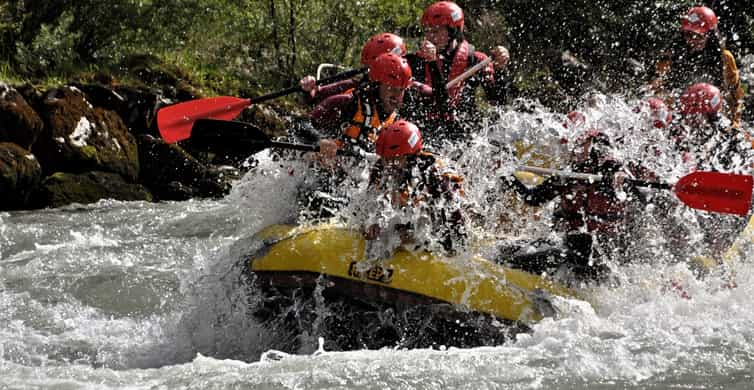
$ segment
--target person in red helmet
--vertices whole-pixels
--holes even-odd
[[[750,174],[754,161],[751,144],[751,137],[742,130],[731,129],[723,115],[723,99],[721,91],[715,86],[705,83],[697,83],[686,88],[679,98],[678,107],[679,120],[671,129],[676,135],[678,148],[683,154],[683,160],[693,169]],[[736,216],[707,213],[695,213],[699,228],[702,232],[703,242],[696,249],[694,262],[703,266],[700,270],[707,270],[712,266],[721,264],[721,257],[747,223],[747,219]]]
[[[569,270],[578,281],[604,281],[610,270],[605,263],[607,255],[624,246],[628,226],[625,213],[629,202],[645,198],[636,188],[627,184],[626,178],[631,177],[644,180],[656,180],[651,172],[635,164],[625,164],[614,158],[612,142],[604,132],[590,129],[574,139],[568,167],[574,172],[602,175],[604,179],[599,182],[591,182],[580,179],[552,176],[536,187],[529,188],[513,177],[502,177],[503,183],[516,191],[528,205],[539,206],[558,198],[558,204],[551,220],[552,229],[561,235],[562,245],[546,245],[544,249],[529,251],[516,246],[503,249],[499,260],[533,273],[554,272],[562,266]]]
[[[392,53],[404,57],[407,53],[406,47],[402,38],[392,33],[382,33],[372,36],[365,44],[361,53],[361,63],[366,66],[370,66],[381,54],[388,53]]]
[[[295,141],[315,144],[319,145],[319,152],[311,155],[313,162],[307,175],[307,183],[299,188],[298,201],[304,205],[302,209],[315,218],[334,215],[334,210],[347,203],[346,199],[351,195],[344,189],[358,181],[358,172],[367,169],[366,160],[364,152],[373,152],[375,141],[381,129],[395,122],[398,118],[398,110],[402,104],[405,91],[411,84],[411,70],[405,59],[393,53],[384,53],[372,62],[367,81],[348,91],[329,97],[316,106],[309,114],[310,121],[291,128],[289,134]],[[336,155],[339,150],[352,155],[347,158],[337,159]],[[338,198],[337,205],[330,200]]]
[[[710,8],[701,6],[691,8],[681,20],[681,30],[683,38],[673,42],[670,48],[663,53],[662,57],[655,67],[655,73],[651,85],[658,96],[666,96],[677,97],[682,89],[689,85],[696,83],[706,83],[714,85],[721,89],[726,107],[725,112],[734,128],[740,128],[743,105],[743,92],[735,59],[730,51],[726,49],[719,37],[718,28],[718,18]]]
[[[378,194],[378,201],[397,215],[409,215],[409,221],[398,218],[391,222],[382,220],[387,213],[372,207],[368,208],[372,218],[371,223],[365,224],[364,235],[367,240],[377,240],[385,234],[399,233],[403,246],[414,244],[413,249],[425,248],[428,243],[422,241],[430,237],[439,242],[445,251],[455,252],[466,244],[465,221],[461,208],[462,191],[461,186],[463,179],[434,155],[423,150],[422,134],[416,125],[404,120],[399,120],[381,131],[376,142],[376,153],[380,157],[371,170],[368,190],[369,194]],[[418,234],[417,230],[429,229],[428,234]]]
[[[502,103],[505,97],[507,88],[504,74],[509,58],[507,49],[499,45],[491,51],[493,62],[473,76],[450,89],[444,87],[447,82],[454,79],[465,71],[487,58],[485,54],[476,50],[464,37],[464,12],[458,5],[449,1],[441,1],[430,5],[424,12],[421,21],[425,34],[425,38],[417,52],[407,56],[416,80],[432,88],[432,94],[428,97],[422,95],[409,111],[410,116],[423,124],[427,138],[433,141],[441,139],[462,139],[470,132],[471,124],[477,119],[477,105],[475,99],[475,91],[478,86],[483,87],[488,100],[493,104]]]
[[[332,96],[324,100],[311,111],[310,118],[314,130],[310,130],[309,140],[319,143],[321,156],[326,159],[333,159],[338,149],[350,149],[357,148],[371,153],[374,148],[373,144],[381,128],[391,124],[398,118],[398,110],[402,105],[405,91],[412,83],[412,71],[405,59],[394,53],[386,53],[379,56],[372,62],[367,82],[361,84],[356,88],[341,94]]]
[[[670,133],[677,141],[678,148],[684,155],[684,161],[691,163],[696,169],[708,169],[725,171],[747,169],[751,166],[752,157],[751,137],[742,130],[730,128],[726,119],[722,114],[723,106],[723,96],[719,89],[711,84],[703,83],[697,83],[685,89],[678,100],[678,112],[680,119],[671,129]]]
[[[403,40],[400,36],[390,33],[385,32],[374,35],[365,43],[362,49],[360,59],[361,64],[369,68],[380,55],[386,53],[392,53],[402,57],[406,55],[407,51]],[[361,81],[360,79],[351,79],[342,81],[327,85],[319,86],[316,83],[317,79],[312,76],[307,76],[300,80],[300,86],[306,92],[307,102],[312,104],[323,100],[331,96],[348,91],[357,87]],[[367,76],[364,80],[368,80]]]

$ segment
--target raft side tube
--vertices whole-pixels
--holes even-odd
[[[270,244],[247,258],[248,269],[272,286],[287,289],[299,287],[313,288],[319,277],[325,278],[325,292],[360,298],[360,301],[379,305],[389,303],[401,307],[423,304],[449,304],[461,310],[489,314],[503,320],[531,322],[555,313],[552,306],[546,304],[548,295],[575,297],[572,291],[544,277],[505,267],[476,256],[449,258],[425,252],[409,252],[401,249],[390,259],[374,262],[364,260],[365,241],[360,233],[341,227],[329,225],[304,228],[276,225],[259,233],[256,237]]]

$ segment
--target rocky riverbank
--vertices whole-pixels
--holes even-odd
[[[76,83],[41,91],[30,85],[13,86],[0,82],[0,210],[34,209],[61,206],[73,203],[89,203],[104,199],[157,201],[166,200],[184,200],[195,197],[221,197],[230,190],[232,181],[242,174],[240,161],[246,156],[222,156],[220,151],[194,150],[189,142],[168,145],[159,137],[155,118],[157,109],[168,104],[199,97],[187,90],[166,94],[158,89],[108,85],[93,83],[86,84]],[[270,109],[257,106],[244,113],[244,120],[263,122],[263,128],[285,128],[280,117]]]

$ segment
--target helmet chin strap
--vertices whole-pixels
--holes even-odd
[[[462,39],[463,35],[461,30],[462,29],[449,27],[449,43],[453,41],[460,42]]]
[[[442,51],[442,55],[446,56],[456,48],[457,48],[460,42],[460,40],[456,38],[452,35],[450,35],[446,46]]]

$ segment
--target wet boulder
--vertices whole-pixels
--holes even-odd
[[[135,135],[144,134],[158,135],[155,121],[157,108],[170,103],[170,101],[162,98],[162,92],[157,89],[139,88],[119,85],[114,87],[96,83],[74,84],[74,86],[85,93],[86,98],[93,106],[117,112],[130,132]]]
[[[84,95],[87,101],[95,107],[118,112],[126,103],[126,99],[108,86],[96,83],[72,83],[71,86],[81,91]]]
[[[126,201],[152,201],[152,196],[144,186],[127,182],[121,175],[109,172],[94,171],[80,174],[58,172],[44,179],[38,189],[33,193],[30,204],[34,207],[39,208],[50,207],[54,208],[74,203],[86,204],[95,202],[101,199],[112,199]]]
[[[288,124],[278,113],[269,106],[265,105],[254,104],[243,111],[239,118],[240,121],[250,123],[261,129],[267,134],[271,136],[279,136],[286,135]]]
[[[3,83],[0,83],[0,142],[12,142],[26,149],[30,149],[32,145],[42,131],[43,127],[43,123],[40,117],[17,90]]]
[[[41,106],[41,102],[45,91],[40,89],[40,87],[33,85],[29,83],[25,83],[14,87],[17,92],[22,95],[28,104],[38,113]]]
[[[162,140],[148,135],[143,135],[138,137],[139,145],[139,154],[141,169],[141,182],[148,186],[158,200],[183,200],[195,197],[220,197],[225,195],[231,190],[231,182],[238,177],[238,172],[231,170],[221,169],[202,163],[178,145],[166,143]]]
[[[33,147],[45,172],[62,172],[81,173],[89,171],[102,171],[120,174],[127,180],[132,182],[137,179],[139,170],[137,145],[134,138],[129,132],[118,114],[112,111],[96,108],[86,99],[82,91],[74,87],[69,86],[48,91],[43,99],[40,113],[45,124],[45,129]]]
[[[6,210],[23,209],[27,207],[29,197],[42,178],[42,170],[39,163],[33,154],[13,143],[0,143],[0,210]]]
[[[162,97],[162,91],[150,89],[142,89],[125,86],[117,86],[114,91],[125,99],[125,105],[119,108],[118,112],[133,135],[148,134],[155,136],[159,134],[156,124],[156,113],[158,108],[170,102]]]

